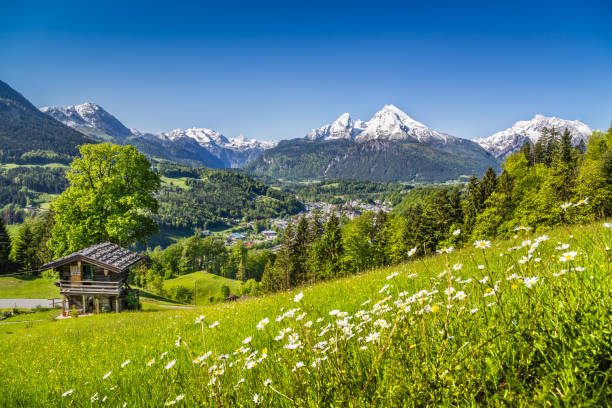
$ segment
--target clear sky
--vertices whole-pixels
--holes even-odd
[[[581,120],[597,129],[607,129],[612,119],[612,1],[492,1],[486,2],[442,1],[398,2],[388,1],[350,2],[286,0],[282,2],[249,1],[182,2],[176,1],[4,1],[0,1],[0,77],[38,106],[63,106],[90,101],[98,103],[129,127],[155,132],[194,126],[212,128],[230,136],[243,135],[260,139],[300,138],[311,128],[321,126],[345,112],[365,121],[385,104],[394,104],[431,128],[465,138],[484,137],[537,113]]]

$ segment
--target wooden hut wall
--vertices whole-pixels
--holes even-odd
[[[70,280],[70,265],[68,264],[60,266],[56,269],[59,273],[59,279],[62,280]]]

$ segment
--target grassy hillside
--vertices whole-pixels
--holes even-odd
[[[612,302],[612,281],[610,251],[612,231],[600,224],[550,231],[544,238],[521,230],[513,241],[494,242],[490,248],[469,248],[306,288],[301,299],[295,292],[183,311],[105,315],[38,324],[3,332],[0,353],[12,356],[0,361],[0,406],[87,406],[104,403],[109,406],[157,406],[174,403],[190,406],[253,406],[261,397],[265,406],[605,406],[612,400]]]
[[[239,293],[241,282],[236,280],[202,272],[196,272],[184,275],[165,281],[164,282],[164,289],[168,294],[175,286],[182,286],[192,291],[196,288],[197,298],[197,305],[203,305],[211,303],[211,298],[214,298],[213,302],[217,302],[222,296],[221,288],[224,284],[230,288],[230,292],[235,294]]]
[[[42,299],[59,298],[59,289],[53,284],[54,280],[39,278],[32,276],[25,276],[0,276],[0,298],[6,299],[17,298]]]

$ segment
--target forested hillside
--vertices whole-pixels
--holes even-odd
[[[42,163],[57,162],[68,163],[77,153],[77,146],[86,143],[90,143],[94,141],[79,132],[66,126],[41,112],[26,99],[4,82],[0,81],[0,163]]]
[[[364,181],[345,179],[330,179],[328,180],[311,183],[300,183],[288,184],[286,188],[295,193],[301,201],[312,202],[321,201],[336,204],[341,204],[347,201],[351,201],[356,200],[370,203],[376,201],[389,201],[393,204],[397,204],[401,199],[404,193],[413,187],[395,183],[391,183]]]
[[[265,151],[259,158],[245,166],[245,171],[258,175],[291,180],[319,180],[329,178],[341,178],[388,182],[439,182],[457,179],[464,175],[476,174],[481,175],[489,167],[498,168],[498,163],[494,157],[475,144],[467,140],[458,139],[447,144],[436,143],[428,144],[406,141],[373,140],[366,142],[355,142],[347,139],[315,141],[304,139],[295,139],[280,142],[276,147]]]
[[[206,228],[227,223],[227,219],[259,219],[291,215],[303,210],[303,206],[293,195],[268,186],[238,172],[200,168],[192,168],[173,165],[159,165],[156,170],[163,176],[168,178],[160,191],[159,200],[160,204],[159,221],[161,227],[180,228]]]

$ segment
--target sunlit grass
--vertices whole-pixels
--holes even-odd
[[[110,314],[45,323],[1,333],[0,353],[5,356],[0,363],[0,406],[161,406],[168,404],[191,406],[252,406],[263,398],[262,406],[561,406],[606,406],[612,397],[611,376],[612,351],[610,250],[612,231],[599,224],[549,231],[547,240],[521,230],[514,241],[496,242],[483,250],[474,247],[276,295],[185,310]]]
[[[211,297],[215,303],[222,297],[221,287],[225,285],[229,287],[231,293],[239,294],[241,282],[233,279],[226,278],[212,274],[201,272],[195,272],[164,281],[164,289],[168,294],[174,286],[182,286],[192,291],[195,290],[197,294],[197,304],[202,305],[211,303]]]
[[[59,298],[59,288],[54,285],[54,280],[25,275],[19,276],[0,276],[0,298],[4,299],[19,298],[27,298],[42,299]]]

